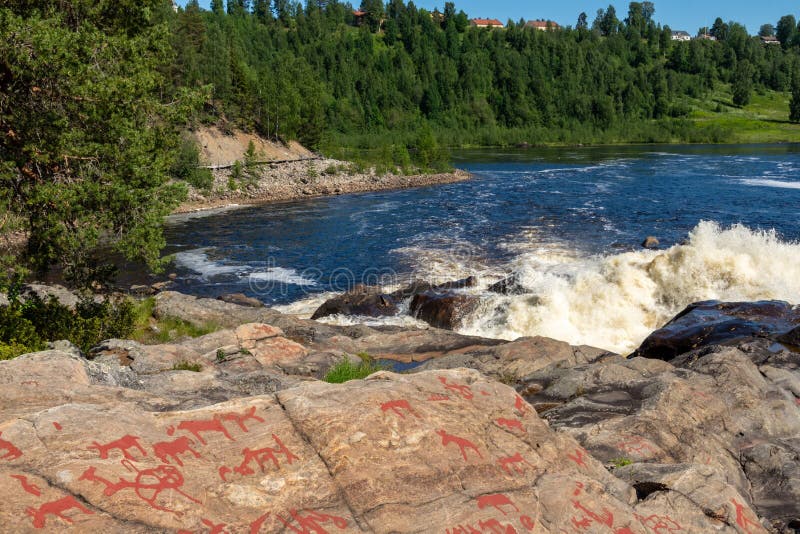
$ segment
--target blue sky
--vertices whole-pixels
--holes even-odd
[[[718,15],[726,21],[733,20],[745,24],[750,33],[755,34],[763,23],[776,24],[779,18],[786,14],[800,15],[800,4],[795,0],[655,0],[656,12],[655,18],[661,23],[669,25],[673,30],[684,30],[694,33],[702,26],[710,26]],[[473,17],[498,18],[502,20],[523,18],[527,20],[542,18],[551,19],[563,25],[574,25],[580,12],[584,10],[592,21],[598,8],[607,6],[610,1],[562,0],[553,1],[475,0],[457,0],[456,5]],[[442,8],[444,1],[414,0],[417,5],[431,10],[435,7]],[[613,2],[621,19],[627,12],[628,1],[623,2]],[[201,5],[208,7],[209,0],[200,0]],[[350,0],[356,6],[361,0]],[[185,4],[185,0],[178,0],[179,4]]]

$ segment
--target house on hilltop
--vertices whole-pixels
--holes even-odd
[[[691,35],[685,31],[673,31],[670,38],[674,41],[691,41],[692,39]]]
[[[779,45],[781,44],[777,37],[773,36],[761,36],[761,38],[762,44],[769,45]]]
[[[366,11],[356,10],[357,11],[353,11],[354,21],[355,25],[360,27],[361,26],[366,22],[366,18],[368,14]]]
[[[475,27],[482,28],[504,28],[504,24],[497,19],[491,19],[475,18],[470,21],[471,25]]]
[[[525,26],[528,28],[532,28],[541,31],[551,31],[560,29],[560,26],[556,22],[548,20],[538,19],[540,20],[536,20],[528,21]]]

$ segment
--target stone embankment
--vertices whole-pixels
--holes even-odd
[[[762,335],[725,339],[723,345],[702,343],[680,354],[650,358],[646,350],[631,358],[538,337],[508,342],[463,336],[450,331],[327,325],[259,308],[165,292],[157,295],[155,313],[205,325],[212,320],[225,329],[199,338],[167,345],[147,346],[124,340],[108,340],[86,355],[62,342],[55,349],[0,363],[0,529],[4,532],[299,532],[586,533],[645,534],[797,532],[800,518],[800,354]],[[362,351],[384,361],[421,363],[405,373],[382,371],[366,379],[335,386],[319,380],[334,363]],[[199,372],[173,370],[182,361],[199,365]],[[669,331],[670,347],[678,347],[675,328]]]

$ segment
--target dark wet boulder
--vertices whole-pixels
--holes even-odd
[[[359,285],[349,291],[328,300],[319,307],[310,319],[314,320],[336,314],[373,317],[392,316],[398,313],[397,301],[392,295],[381,293],[379,288]]]
[[[527,291],[521,283],[517,274],[514,274],[496,283],[489,286],[488,290],[491,292],[504,295],[519,295],[527,293]]]
[[[235,293],[233,294],[227,294],[217,297],[217,300],[224,302],[235,304],[246,307],[256,308],[260,308],[264,307],[264,304],[256,298],[246,296],[245,294],[239,293]]]
[[[477,277],[471,276],[466,278],[437,285],[424,281],[417,280],[405,287],[390,294],[392,297],[398,300],[402,300],[426,292],[446,292],[451,290],[468,288],[477,286],[478,282]]]
[[[461,326],[465,317],[476,309],[480,299],[474,295],[453,292],[443,293],[436,291],[429,291],[415,296],[411,303],[410,309],[413,316],[435,327],[450,330],[455,330]]]
[[[776,339],[787,333],[800,324],[800,308],[781,301],[742,302],[726,303],[715,301],[707,301],[690,305],[665,326],[651,334],[635,352],[636,356],[669,361],[680,355],[704,346],[734,344],[753,337],[765,337]]]
[[[776,340],[782,344],[800,347],[800,325],[787,332],[777,337]]]

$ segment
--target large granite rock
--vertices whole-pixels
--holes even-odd
[[[379,288],[360,285],[347,292],[328,300],[319,307],[311,317],[314,320],[334,315],[347,315],[371,317],[391,316],[397,314],[399,310],[397,301],[393,296],[380,292]]]
[[[518,390],[558,430],[573,436],[593,455],[610,466],[634,464],[613,472],[642,489],[667,488],[682,493],[717,517],[727,517],[742,532],[762,532],[756,517],[739,511],[746,501],[755,503],[756,510],[776,532],[793,532],[800,524],[800,354],[775,347],[771,340],[757,339],[731,347],[723,346],[707,347],[677,356],[669,363],[657,359],[608,357],[573,367],[552,364],[528,376]]]
[[[313,381],[277,392],[184,409],[180,403],[145,392],[94,383],[86,367],[92,363],[69,354],[54,351],[0,363],[0,522],[5,532],[317,532],[614,532],[619,534],[665,532],[663,525],[689,532],[739,532],[737,517],[754,532],[762,532],[746,497],[730,489],[731,503],[714,516],[681,491],[665,489],[638,499],[637,488],[616,477],[566,433],[555,432],[511,389],[469,370],[434,371],[408,376],[385,373],[339,386]]]

